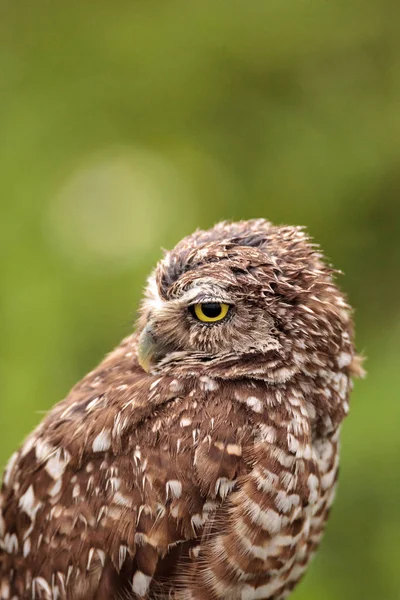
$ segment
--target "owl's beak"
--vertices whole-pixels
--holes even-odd
[[[152,326],[148,323],[143,330],[139,338],[138,347],[138,361],[140,365],[146,372],[150,371],[152,366],[157,360],[161,358],[160,349],[153,332]]]

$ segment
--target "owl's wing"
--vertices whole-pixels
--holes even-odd
[[[226,422],[221,422],[221,400],[210,397],[209,383],[195,378],[184,387],[176,380],[146,376],[132,361],[132,349],[129,343],[121,347],[73,389],[67,399],[55,407],[10,461],[5,472],[0,502],[0,598],[96,600],[122,597],[147,598],[152,581],[161,591],[169,587],[172,573],[179,577],[180,565],[196,556],[196,549],[203,535],[204,526],[233,487],[244,468],[238,440],[246,437],[244,413],[239,420],[233,413]]]

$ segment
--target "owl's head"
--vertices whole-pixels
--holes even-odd
[[[318,248],[310,242],[302,227],[274,226],[263,219],[232,223],[221,222],[209,231],[198,231],[184,239],[161,260],[149,281],[138,324],[139,338],[138,357],[143,368],[154,373],[168,373],[178,376],[202,374],[220,378],[237,378],[246,377],[278,382],[286,381],[300,371],[311,374],[327,368],[335,370],[351,363],[354,356],[352,326],[349,306],[333,281],[333,271],[326,265]]]

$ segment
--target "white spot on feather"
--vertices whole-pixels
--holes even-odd
[[[107,482],[106,487],[106,489],[111,488],[111,492],[113,493],[117,492],[120,488],[121,484],[121,479],[117,477],[110,477]]]
[[[33,486],[31,485],[24,494],[20,497],[19,502],[19,506],[30,518],[33,522],[35,520],[37,511],[39,510],[42,505],[42,503],[36,499],[34,492]]]
[[[207,514],[206,515],[208,519],[210,513],[214,512],[218,507],[218,503],[214,501],[208,500],[203,506],[203,514]]]
[[[166,492],[167,500],[171,495],[171,498],[176,499],[180,498],[180,497],[182,493],[182,483],[178,480],[170,480],[166,482]]]
[[[200,382],[200,386],[203,391],[215,391],[219,387],[217,382],[213,379],[207,376],[201,376],[199,379]]]
[[[119,548],[119,569],[121,569],[126,559],[128,551],[128,547],[124,545],[121,545]]]
[[[259,437],[258,435],[259,440],[263,442],[267,442],[271,444],[274,444],[276,440],[276,429],[272,426],[263,423],[259,425]]]
[[[137,594],[138,596],[142,597],[146,596],[152,578],[146,575],[142,572],[138,570],[135,574],[132,581],[132,586],[133,592]]]
[[[105,552],[103,550],[97,549],[97,553],[100,561],[102,565],[103,567],[105,563]]]
[[[276,534],[282,529],[283,521],[283,517],[281,516],[275,511],[269,508],[264,510],[255,502],[248,498],[247,497],[244,504],[246,512],[250,517],[254,524],[259,526],[263,529],[271,534]]]
[[[340,398],[345,401],[348,389],[348,382],[349,384],[348,377],[343,373],[336,373],[333,378],[334,388],[338,393]]]
[[[327,473],[322,477],[321,482],[322,489],[326,490],[330,488],[333,484],[335,479],[336,473],[336,465],[334,465],[334,467]]]
[[[174,393],[175,393],[181,390],[182,388],[181,381],[180,383],[177,379],[173,379],[175,380],[172,380],[169,386],[170,391]]]
[[[199,428],[196,428],[192,430],[192,434],[193,444],[195,444],[197,440],[199,432],[200,431]]]
[[[296,458],[292,455],[290,455],[285,452],[281,449],[277,447],[275,447],[271,449],[271,453],[274,458],[283,466],[286,468],[292,468],[296,460]]]
[[[32,582],[32,600],[36,600],[38,598],[42,598],[41,590],[47,595],[46,598],[52,598],[52,593],[49,585],[43,577],[35,577]]]
[[[204,524],[206,519],[201,516],[198,512],[191,517],[191,524],[194,532],[196,533],[197,529],[201,528]]]
[[[58,495],[60,492],[62,488],[62,478],[59,478],[49,490],[49,492],[48,493],[50,497],[54,497]]]
[[[227,444],[226,449],[228,454],[240,457],[242,454],[242,448],[240,445],[234,444]]]
[[[276,496],[275,500],[275,504],[279,512],[284,513],[289,513],[292,509],[300,504],[300,498],[298,494],[288,494],[284,491],[279,491]]]
[[[98,397],[93,398],[88,404],[86,408],[86,412],[90,412],[93,408],[95,408],[98,403],[100,399],[99,395]]]
[[[337,361],[339,368],[343,368],[347,366],[351,363],[352,359],[352,355],[346,352],[341,352],[338,357],[337,360]]]
[[[277,475],[265,469],[261,469],[260,467],[256,467],[253,471],[251,475],[255,480],[258,489],[267,492],[276,492],[279,479]]]
[[[66,577],[66,584],[68,585],[69,582],[73,572],[73,566],[69,564]]]
[[[295,369],[290,369],[283,367],[274,371],[273,378],[276,383],[283,383],[290,379],[296,371]]]
[[[215,495],[219,494],[222,499],[223,499],[232,491],[236,484],[236,480],[230,480],[225,477],[222,477],[217,479],[215,486]]]
[[[263,410],[263,406],[260,400],[253,396],[251,396],[246,399],[246,405],[250,408],[255,412],[260,414]]]
[[[283,484],[285,489],[288,491],[294,490],[297,485],[298,478],[297,474],[286,471],[282,471],[280,474],[280,479]]]
[[[137,466],[139,462],[140,462],[142,457],[141,450],[139,445],[137,445],[134,451],[133,455],[136,466]]]
[[[132,505],[131,499],[123,495],[121,492],[117,491],[114,495],[112,500],[114,504],[118,504],[116,505],[131,507],[131,503]]]
[[[92,448],[94,453],[95,452],[100,452],[109,450],[109,449],[111,445],[111,439],[109,433],[106,429],[103,429],[96,437],[93,442]]]
[[[265,598],[269,598],[273,597],[274,593],[282,587],[284,582],[276,576],[270,583],[255,588],[251,586],[246,584],[242,589],[241,596],[241,600],[260,600]]]
[[[3,478],[3,481],[6,486],[8,486],[10,482],[11,476],[13,472],[16,463],[19,457],[19,456],[18,452],[14,452],[16,453],[13,453],[8,462],[6,468]]]
[[[319,494],[319,481],[315,474],[311,473],[308,478],[307,483],[310,492],[309,495],[309,501],[312,505],[313,504],[318,500]]]
[[[59,588],[61,588],[61,592],[66,596],[65,582],[65,576],[63,573],[59,572],[56,573],[56,577],[57,579],[59,584]]]
[[[7,533],[4,538],[4,547],[6,551],[10,554],[17,553],[19,545],[18,544],[18,539],[15,533],[13,534]]]
[[[8,600],[10,597],[10,590],[9,583],[3,579],[1,583],[0,591],[1,593],[1,598],[5,600]]]
[[[53,454],[55,449],[49,444],[41,439],[40,437],[36,442],[35,447],[35,452],[36,458],[39,462],[43,462],[47,460]]]
[[[288,448],[291,453],[298,454],[299,452],[299,443],[298,439],[291,434],[289,433],[287,437]]]
[[[200,551],[200,545],[198,545],[193,547],[189,550],[189,554],[191,558],[198,558]]]
[[[24,545],[22,552],[22,553],[25,559],[30,553],[31,549],[31,539],[29,538],[25,540]]]
[[[92,563],[93,557],[95,552],[95,548],[90,548],[88,556],[87,565],[86,569],[89,571]]]
[[[22,457],[27,455],[31,450],[35,444],[37,439],[35,435],[31,435],[25,442],[21,450],[21,455]]]
[[[159,378],[157,379],[151,383],[150,388],[150,390],[153,390],[159,383],[162,379],[163,378]]]
[[[70,460],[70,454],[66,451],[62,449],[58,449],[56,453],[47,460],[45,467],[45,469],[50,476],[55,480],[59,479],[63,474]]]

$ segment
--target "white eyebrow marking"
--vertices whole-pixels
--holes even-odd
[[[165,305],[165,301],[160,296],[154,273],[148,278],[147,286],[145,292],[146,297],[145,304],[146,308],[150,311],[155,310],[159,310]]]
[[[226,293],[214,279],[210,278],[205,278],[203,279],[197,279],[195,285],[188,290],[180,299],[183,302],[187,304],[198,302],[218,302],[232,304],[232,300],[228,297]]]

